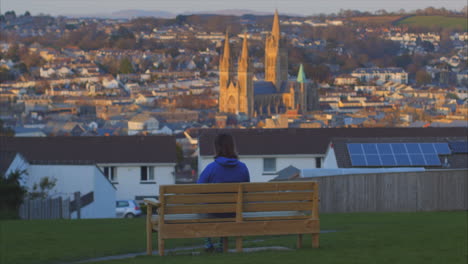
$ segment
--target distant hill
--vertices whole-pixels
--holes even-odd
[[[144,17],[148,17],[169,18],[174,18],[176,15],[172,13],[164,11],[138,10],[135,9],[131,10],[123,10],[111,13],[110,16],[113,18],[127,18]]]
[[[247,15],[262,16],[272,16],[274,13],[274,9],[270,12],[263,12],[246,9],[222,9],[224,10],[208,11],[186,12],[181,15],[185,15],[216,15],[220,15],[239,16]],[[286,13],[280,12],[280,16],[284,16],[303,17],[304,15],[295,14],[291,13]]]
[[[110,13],[105,13],[83,14],[68,14],[65,16],[70,17],[93,17],[100,18],[123,19],[130,19],[140,17],[146,17],[169,18],[174,18],[177,16],[174,14],[169,12],[153,10],[154,11],[148,10],[143,10],[131,9],[129,10],[122,10]]]
[[[183,13],[183,15],[193,15],[191,14],[199,15],[203,14],[212,15],[224,15],[241,16],[247,14],[262,16],[265,15],[271,15],[274,13],[272,12],[260,12],[252,10],[246,9],[223,9],[225,10],[207,11],[187,12]]]

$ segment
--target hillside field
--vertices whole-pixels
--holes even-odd
[[[457,28],[461,30],[468,31],[468,19],[461,17],[455,17],[433,16],[412,16],[407,18],[406,18],[397,22],[397,25],[420,26],[439,26],[443,28]]]

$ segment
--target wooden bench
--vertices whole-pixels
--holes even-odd
[[[307,182],[233,183],[209,184],[171,185],[160,186],[159,201],[149,199],[145,200],[147,206],[147,219],[146,223],[147,241],[147,254],[152,255],[152,231],[158,232],[158,247],[160,256],[164,256],[164,243],[165,239],[188,238],[223,237],[224,247],[224,253],[228,250],[228,237],[236,237],[236,248],[238,252],[242,252],[242,236],[278,235],[297,234],[297,247],[302,248],[302,234],[312,234],[312,247],[318,248],[320,227],[319,222],[319,209],[318,183],[307,180]],[[214,218],[206,214],[215,213],[235,213],[235,217],[227,218]],[[158,208],[157,218],[153,219],[152,212],[154,207]]]

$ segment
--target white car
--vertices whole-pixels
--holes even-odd
[[[117,200],[116,203],[116,216],[119,217],[132,218],[140,216],[142,213],[138,204],[135,200]]]

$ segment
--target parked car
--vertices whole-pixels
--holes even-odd
[[[116,202],[116,216],[119,217],[132,218],[140,216],[142,212],[138,204],[135,200],[119,200],[117,201]]]

